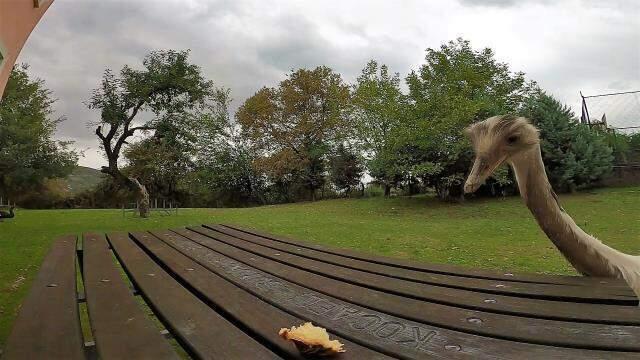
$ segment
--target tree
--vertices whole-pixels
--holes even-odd
[[[153,192],[162,194],[175,200],[178,195],[178,183],[193,167],[192,159],[195,139],[195,135],[170,123],[159,123],[153,135],[131,145],[123,151],[127,164],[123,171],[127,176],[138,179],[145,187]]]
[[[27,192],[46,188],[46,179],[66,177],[76,166],[79,154],[69,148],[72,143],[52,140],[58,124],[62,122],[65,118],[51,119],[53,111],[52,106],[55,101],[52,97],[51,91],[45,88],[44,82],[39,79],[31,79],[27,73],[28,65],[21,65],[13,68],[0,104],[0,194],[15,198]]]
[[[612,148],[614,159],[614,163],[617,165],[632,165],[640,163],[640,133],[629,134],[619,131],[610,130],[606,132],[607,144]]]
[[[545,93],[540,91],[528,100],[523,112],[540,130],[542,155],[545,163],[545,169],[552,185],[557,191],[571,191],[591,185],[601,179],[611,171],[613,162],[612,150],[607,144],[607,139],[605,134],[602,130],[590,129],[588,125],[579,123],[571,109]]]
[[[366,65],[353,88],[351,118],[355,132],[355,137],[358,141],[367,161],[367,165],[370,175],[385,187],[385,196],[389,196],[391,187],[397,184],[402,178],[402,169],[399,165],[394,146],[394,141],[398,129],[405,118],[407,105],[406,100],[400,89],[400,78],[398,73],[390,74],[387,65],[379,65],[375,60],[371,60]]]
[[[330,173],[333,184],[340,190],[342,190],[349,194],[352,188],[360,183],[360,180],[363,174],[363,168],[357,154],[345,147],[344,144],[339,144],[334,154],[330,159]]]
[[[219,101],[217,110],[202,124],[196,144],[194,160],[195,168],[183,182],[183,186],[187,188],[197,206],[226,205],[237,206],[264,203],[263,194],[264,182],[262,177],[253,166],[256,156],[247,140],[241,136],[240,130],[237,124],[232,123],[227,110],[229,99]]]
[[[143,70],[136,70],[128,66],[124,66],[117,77],[111,70],[106,70],[100,87],[96,89],[87,104],[88,108],[100,110],[102,116],[95,130],[108,161],[108,166],[102,166],[102,172],[110,175],[120,184],[135,192],[140,204],[139,211],[141,217],[147,217],[149,213],[149,195],[145,186],[137,178],[127,176],[120,170],[118,162],[121,152],[129,139],[138,133],[158,129],[159,123],[179,129],[188,128],[192,124],[200,120],[216,100],[216,93],[222,90],[215,89],[212,82],[204,78],[199,67],[188,62],[189,51],[152,51],[143,59]]]
[[[326,155],[344,135],[346,124],[345,120],[349,97],[349,89],[339,75],[326,66],[321,66],[312,70],[302,69],[291,73],[275,88],[263,88],[244,102],[237,112],[236,117],[245,137],[251,141],[252,145],[260,154],[254,165],[261,171],[265,172],[274,183],[286,184],[285,187],[298,183],[311,194],[311,198],[315,200],[315,191],[324,184]]]
[[[209,152],[209,156],[200,160],[195,170],[189,175],[184,183],[199,206],[223,205],[238,206],[244,206],[252,204],[260,204],[264,203],[262,194],[264,185],[262,177],[255,170],[253,166],[253,157],[250,149],[241,142],[226,142]]]
[[[471,123],[495,115],[517,112],[535,84],[526,83],[523,72],[512,73],[507,64],[498,62],[494,57],[493,51],[488,48],[478,51],[474,50],[468,41],[459,38],[441,46],[438,50],[428,48],[424,63],[417,71],[412,71],[407,78],[412,114],[411,119],[403,127],[397,151],[403,155],[411,175],[422,178],[425,183],[435,187],[440,199],[454,199],[463,197],[462,184],[472,158],[469,144],[461,131]]]

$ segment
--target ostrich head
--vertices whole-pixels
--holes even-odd
[[[465,193],[471,193],[478,189],[491,174],[504,162],[509,162],[539,144],[539,137],[538,130],[525,118],[505,115],[492,117],[480,122],[474,123],[465,130],[471,141],[476,155],[472,169],[466,181],[464,188]]]

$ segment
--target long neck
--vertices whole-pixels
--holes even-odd
[[[544,167],[539,146],[536,146],[530,150],[522,153],[510,161],[515,173],[521,195],[533,215],[544,232],[568,261],[572,264],[575,269],[584,275],[593,276],[622,278],[627,264],[635,262],[632,257],[607,246],[594,237],[585,233],[561,207],[549,183]]]

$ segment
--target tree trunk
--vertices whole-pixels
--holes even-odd
[[[138,201],[138,209],[140,217],[144,218],[148,218],[150,214],[150,201],[149,194],[145,186],[138,181],[137,179],[133,178],[128,178],[136,187],[137,192],[136,197]]]
[[[414,195],[419,194],[420,190],[417,182],[412,180],[413,181],[410,181],[408,185],[409,189],[409,195],[413,196]]]
[[[386,197],[390,197],[391,190],[391,186],[389,184],[385,184],[384,187],[384,196]]]
[[[437,183],[436,186],[436,190],[439,200],[444,201],[446,201],[449,195],[449,190],[446,186],[439,183]]]

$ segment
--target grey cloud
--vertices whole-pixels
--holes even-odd
[[[534,4],[546,6],[551,5],[563,5],[563,1],[553,0],[458,0],[463,6],[478,7],[493,7],[498,8],[521,7]],[[639,10],[639,6],[637,0],[580,0],[580,6],[591,8],[612,9],[632,9]],[[569,2],[565,0],[564,3]]]
[[[514,6],[521,6],[525,4],[532,3],[550,4],[554,3],[554,0],[459,0],[462,5],[469,6],[495,7],[504,8]]]
[[[87,156],[83,163],[98,167],[102,161],[93,130],[86,126],[100,115],[82,104],[98,84],[105,67],[118,71],[125,64],[137,67],[148,52],[157,49],[191,49],[191,60],[202,67],[204,74],[219,86],[232,89],[233,109],[262,86],[275,86],[292,69],[329,65],[349,82],[355,79],[366,62],[373,58],[390,66],[391,70],[404,76],[424,60],[424,50],[460,36],[468,38],[476,48],[488,46],[494,48],[500,60],[513,63],[513,70],[521,70],[563,101],[578,109],[578,90],[594,92],[640,88],[640,27],[637,0],[554,2],[544,0],[505,0],[445,2],[408,1],[391,7],[387,1],[371,0],[360,5],[350,2],[328,0],[324,5],[288,0],[266,1],[254,0],[163,0],[154,1],[133,0],[57,0],[51,7],[28,41],[19,59],[30,64],[32,74],[43,79],[59,100],[55,106],[58,115],[66,115],[68,120],[59,127],[58,138],[76,140],[78,148],[87,149]],[[530,28],[517,25],[530,22],[530,14],[536,12],[545,23]],[[559,26],[556,34],[549,34],[547,28],[572,20],[576,26]],[[502,27],[510,21],[510,31],[491,31]],[[543,36],[545,40],[527,43]]]

